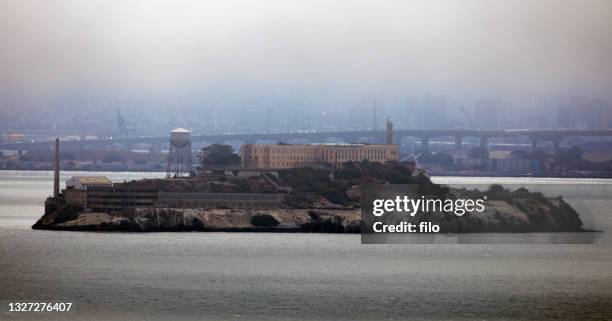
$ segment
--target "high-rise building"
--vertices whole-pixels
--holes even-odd
[[[426,96],[423,101],[420,107],[420,112],[422,120],[422,128],[427,129],[438,129],[447,127],[448,118],[448,114],[446,97],[442,96]]]
[[[500,121],[501,102],[501,98],[484,98],[477,101],[474,106],[472,114],[477,127],[480,129],[496,129],[500,128],[499,120]]]
[[[606,103],[606,106],[602,113],[601,122],[601,127],[599,128],[606,129],[612,129],[612,109],[610,105]]]
[[[595,116],[594,122],[595,128],[602,129],[608,129],[612,128],[612,109],[610,105],[605,100],[601,99],[595,99],[589,102]]]
[[[612,118],[610,108],[607,102],[601,99],[590,99],[588,100],[581,96],[574,96],[560,103],[558,109],[558,117],[559,127],[564,128],[599,129],[610,128],[612,124]]]
[[[580,114],[584,109],[585,103],[583,97],[579,96],[574,96],[560,103],[558,107],[558,124],[560,128],[576,128],[585,127],[583,122],[584,116]]]
[[[423,129],[423,120],[422,115],[420,112],[421,110],[419,104],[419,99],[414,96],[407,96],[405,103],[405,112],[403,117],[405,117],[407,124],[407,128],[416,129]]]

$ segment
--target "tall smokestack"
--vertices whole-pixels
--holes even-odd
[[[59,199],[59,193],[60,187],[59,189],[60,171],[60,161],[59,142],[59,138],[56,138],[55,143],[55,161],[54,182],[54,188],[53,192],[54,200],[57,202]]]
[[[393,145],[393,124],[391,120],[387,118],[386,123],[386,144],[389,145]]]

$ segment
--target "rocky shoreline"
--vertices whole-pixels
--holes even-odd
[[[68,205],[52,213],[43,216],[32,228],[46,230],[89,231],[159,232],[193,231],[216,232],[304,232],[327,233],[361,233],[361,215],[359,209],[271,209],[265,210],[227,209],[137,208],[127,214],[112,214],[96,212],[82,212]],[[545,199],[538,202],[526,199],[500,200],[491,200],[485,213],[473,213],[458,217],[442,213],[424,215],[412,219],[411,222],[429,221],[440,225],[442,233],[527,232],[582,232],[582,222],[576,212],[562,199]]]
[[[86,204],[78,205],[72,202],[65,202],[58,207],[49,207],[43,216],[33,225],[32,229],[90,231],[159,232],[172,231],[301,232],[340,233],[360,233],[362,229],[361,206],[362,186],[380,185],[407,184],[418,187],[418,193],[411,196],[427,195],[440,199],[486,199],[486,209],[481,212],[473,212],[460,216],[443,212],[422,213],[405,219],[411,223],[429,222],[440,226],[441,233],[478,233],[495,232],[512,233],[543,232],[584,232],[579,214],[560,197],[552,198],[522,188],[512,191],[500,185],[492,185],[485,191],[461,189],[435,184],[423,173],[402,163],[392,162],[384,164],[365,162],[348,163],[332,172],[305,167],[288,169],[278,172],[276,176],[270,175],[242,177],[225,173],[204,173],[188,179],[160,179],[123,182],[120,187],[125,190],[153,190],[155,199],[147,201],[152,205],[135,205],[108,212],[90,205],[88,195]],[[221,208],[211,205],[178,204],[159,202],[160,193],[207,193],[243,195],[256,195],[261,198],[270,193],[278,193],[283,197],[273,204],[268,203],[258,209],[248,209],[244,200],[237,204],[227,204]],[[118,192],[121,199],[129,197]],[[364,232],[369,230],[364,222]]]
[[[43,216],[32,228],[50,230],[93,231],[155,232],[193,231],[256,232],[308,232],[331,233],[360,233],[360,210],[351,210],[291,209],[252,210],[230,209],[187,209],[165,208],[139,208],[127,215],[114,215],[106,213],[90,213],[80,212],[72,219],[64,221],[61,216],[70,209],[63,208],[51,214]]]

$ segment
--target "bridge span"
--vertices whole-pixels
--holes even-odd
[[[467,137],[474,137],[480,139],[480,147],[487,148],[489,139],[495,137],[528,137],[534,149],[538,142],[552,142],[557,151],[560,144],[566,137],[612,137],[612,129],[594,130],[565,129],[543,130],[518,129],[502,130],[437,129],[395,129],[394,134],[395,139],[406,137],[413,137],[421,140],[422,149],[427,149],[432,138],[450,137],[454,138],[457,149],[462,147],[463,139]],[[320,143],[333,139],[339,139],[346,142],[359,142],[367,138],[369,142],[378,143],[385,143],[386,131],[363,131],[336,131],[314,132],[264,133],[201,135],[192,135],[192,142],[222,143],[230,141],[238,141],[246,143],[254,143],[258,141],[291,142],[289,141],[305,140],[312,143]],[[62,141],[62,150],[100,150],[114,144],[129,147],[141,144],[147,144],[153,146],[162,146],[168,142],[169,136],[159,137],[142,137],[115,139],[103,139]],[[0,149],[11,150],[52,150],[54,141],[20,143],[0,143]]]

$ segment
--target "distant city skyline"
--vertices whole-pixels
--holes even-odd
[[[385,119],[389,118],[393,120],[397,129],[603,129],[612,129],[612,105],[608,101],[598,98],[575,96],[560,98],[545,98],[527,97],[511,100],[493,96],[467,101],[444,95],[432,96],[387,97],[375,96],[365,99],[357,99],[351,103],[334,105],[298,103],[294,105],[249,105],[226,107],[223,111],[204,105],[182,102],[168,105],[167,103],[147,104],[130,103],[109,105],[83,104],[77,103],[65,105],[60,113],[47,111],[42,114],[20,112],[17,117],[3,117],[0,121],[0,135],[13,133],[110,137],[165,136],[169,130],[178,127],[190,128],[196,134],[216,134],[313,131],[379,130],[384,128]],[[120,125],[117,110],[125,123]]]
[[[96,135],[118,135],[116,109],[120,107],[133,134],[161,134],[174,127],[187,127],[201,133],[267,131],[355,129],[382,128],[386,117],[394,118],[397,128],[469,127],[463,108],[472,114],[472,126],[502,128],[608,127],[607,111],[612,101],[612,2],[595,0],[494,1],[302,1],[175,1],[163,0],[91,1],[61,0],[44,2],[7,0],[0,3],[0,132],[19,130],[55,130]],[[588,116],[574,117],[582,112],[571,109],[587,110]],[[376,114],[371,108],[376,100]]]

